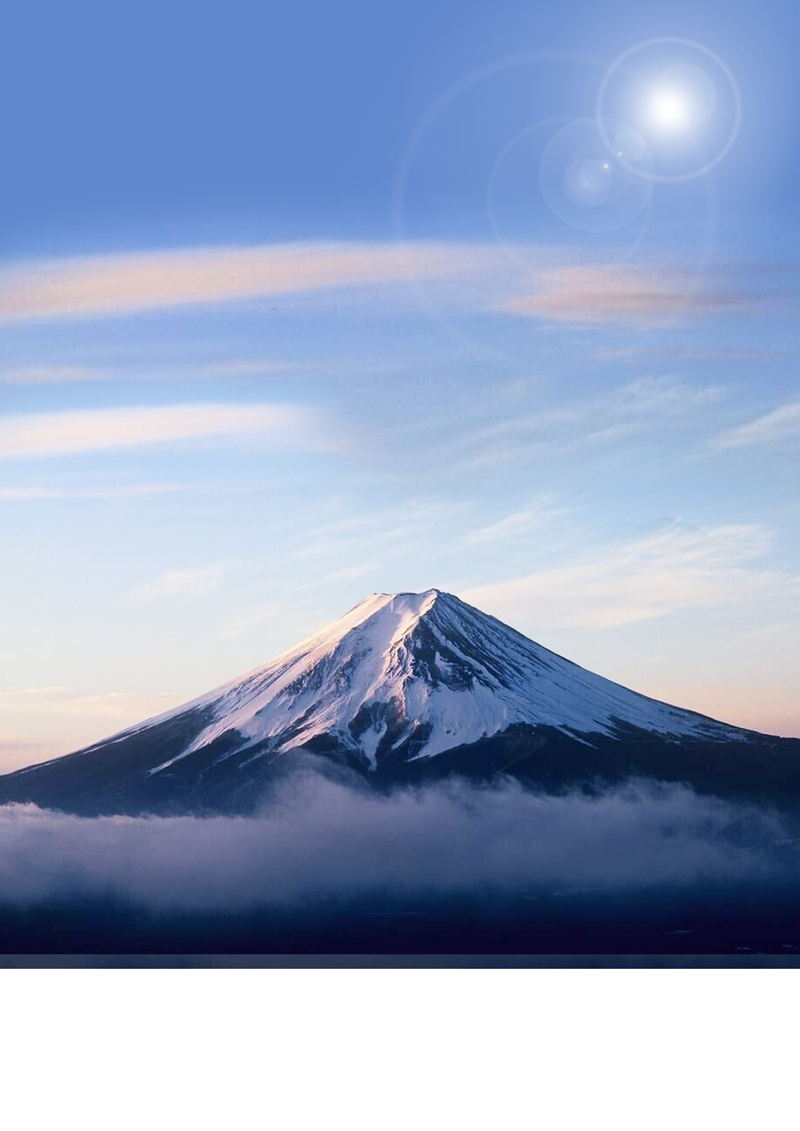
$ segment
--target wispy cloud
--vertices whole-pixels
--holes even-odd
[[[553,407],[546,406],[534,411],[515,411],[512,415],[496,421],[467,429],[453,443],[456,452],[465,454],[468,462],[475,465],[501,464],[528,457],[535,451],[546,452],[557,450],[618,447],[620,440],[656,434],[662,439],[670,433],[664,425],[695,424],[699,411],[715,404],[725,396],[725,389],[715,385],[691,385],[669,376],[643,378],[626,383],[602,395],[574,398]]]
[[[768,530],[758,524],[720,526],[704,532],[677,522],[652,535],[608,547],[575,562],[532,573],[504,582],[476,587],[461,594],[469,601],[515,623],[526,620],[533,625],[602,629],[654,619],[682,609],[728,605],[763,598],[780,600],[785,606],[800,601],[800,578],[779,571],[759,568],[755,563],[771,548]]]
[[[112,690],[98,691],[90,694],[65,686],[23,686],[0,691],[0,774],[85,747],[123,729],[171,709],[187,699],[188,695],[171,692],[151,692]]]
[[[45,386],[107,381],[196,380],[253,377],[307,370],[312,368],[305,363],[274,358],[238,358],[232,357],[192,363],[166,364],[161,360],[146,365],[114,362],[104,365],[81,365],[43,364],[14,366],[0,370],[0,384],[23,386]]]
[[[352,514],[334,521],[320,521],[310,532],[306,527],[300,535],[286,540],[284,560],[294,562],[311,561],[316,565],[320,560],[331,564],[331,568],[347,567],[356,554],[360,560],[384,561],[392,557],[403,556],[408,553],[408,546],[424,536],[439,529],[466,506],[462,503],[449,503],[437,497],[413,497],[389,509],[382,508]]]
[[[106,719],[125,722],[135,722],[168,709],[180,701],[178,696],[171,694],[150,694],[113,691],[90,695],[84,695],[62,686],[44,686],[23,688],[0,692],[0,712],[11,712],[26,715],[51,715]]]
[[[747,349],[699,346],[677,347],[662,347],[644,343],[633,346],[606,348],[598,350],[596,356],[606,360],[619,361],[632,364],[638,364],[644,361],[652,362],[657,359],[672,361],[736,361],[749,362],[793,358],[797,357],[800,351],[769,346]]]
[[[632,415],[675,416],[690,413],[697,409],[717,402],[724,396],[725,390],[717,385],[691,385],[670,376],[658,377],[649,377],[630,382],[613,391],[607,402],[609,410],[620,415]]]
[[[372,510],[357,506],[332,519],[331,511],[338,513],[342,505],[349,506],[350,500],[331,500],[331,509],[322,504],[314,514],[273,529],[272,535],[281,545],[281,568],[272,586],[266,588],[262,580],[239,591],[240,608],[222,625],[221,634],[225,638],[239,636],[285,613],[287,599],[374,574],[376,586],[384,587],[388,576],[408,575],[409,545],[414,547],[413,559],[416,567],[441,552],[443,533],[455,543],[462,537],[459,521],[470,508],[468,503],[415,496],[401,502]],[[281,600],[275,601],[276,587]]]
[[[361,561],[350,566],[346,566],[323,573],[317,573],[308,581],[282,588],[280,600],[261,602],[249,606],[244,610],[231,617],[227,618],[220,631],[220,637],[224,639],[236,638],[279,618],[285,612],[286,604],[290,599],[294,602],[309,592],[322,590],[327,586],[358,579],[378,570],[374,561]]]
[[[444,276],[454,274],[474,263],[469,251],[456,246],[424,242],[402,245],[388,243],[322,242],[238,247],[220,247],[126,253],[17,264],[0,271],[0,321],[63,318],[99,318],[194,304],[211,304],[283,294],[392,283],[416,276]]]
[[[717,440],[715,446],[723,448],[731,448],[780,443],[800,437],[800,401],[794,401],[783,405],[745,424],[732,429],[722,434]]]
[[[592,325],[615,323],[643,325],[675,321],[704,314],[724,312],[750,305],[752,300],[746,295],[707,284],[703,289],[695,288],[681,273],[629,265],[608,264],[604,265],[560,266],[539,272],[536,291],[507,302],[502,308],[510,313],[556,321]]]
[[[187,697],[172,693],[152,693],[112,690],[89,694],[62,686],[32,686],[0,691],[0,773],[10,772],[18,768],[64,754],[100,740],[110,734],[171,709]]]
[[[42,486],[25,486],[0,488],[0,502],[80,499],[93,500],[134,498],[180,492],[186,489],[182,485],[153,483],[103,488],[81,488]]]
[[[525,536],[538,529],[550,519],[565,513],[564,508],[557,506],[553,496],[542,496],[529,507],[512,513],[497,521],[479,528],[465,535],[463,542],[468,545],[493,544]]]
[[[95,367],[82,365],[40,364],[34,365],[18,366],[0,370],[0,383],[11,385],[58,385],[100,380],[104,375],[102,370]]]
[[[187,568],[167,571],[152,582],[137,587],[130,595],[132,599],[141,600],[173,596],[182,597],[195,597],[205,595],[219,588],[229,563],[224,562],[198,568]]]
[[[190,403],[166,406],[89,409],[57,412],[10,415],[0,421],[0,459],[70,455],[87,452],[242,434],[267,434],[274,437],[299,436],[310,424],[308,413],[292,406],[273,404]]]

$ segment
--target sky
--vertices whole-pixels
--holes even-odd
[[[800,736],[800,589],[798,207],[800,77],[793,58],[800,12],[786,0],[685,2],[540,5],[443,0],[366,3],[59,4],[30,2],[9,13],[2,51],[3,158],[0,235],[0,771],[71,750],[181,702],[266,661],[375,591],[452,591],[576,662],[651,695],[770,733]]]

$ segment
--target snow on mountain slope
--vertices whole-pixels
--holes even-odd
[[[153,776],[225,735],[233,736],[220,760],[253,746],[254,757],[285,752],[330,737],[371,769],[386,755],[408,760],[431,756],[502,732],[514,724],[554,727],[576,738],[596,734],[617,737],[620,724],[668,736],[687,736],[722,742],[744,738],[749,733],[648,698],[580,668],[451,595],[433,589],[423,593],[373,594],[326,628],[264,666],[189,703],[116,736],[114,742],[187,712],[203,711],[204,725],[184,750],[148,771]]]

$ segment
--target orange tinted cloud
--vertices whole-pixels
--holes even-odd
[[[56,456],[247,433],[270,433],[276,437],[298,436],[309,422],[307,413],[291,406],[268,404],[232,404],[188,403],[168,406],[96,409],[11,415],[0,421],[0,459]]]
[[[338,243],[298,243],[243,247],[226,247],[167,250],[85,257],[18,264],[0,270],[0,321],[52,318],[103,317],[192,304],[209,304],[272,295],[389,283],[421,275],[448,275],[459,271],[469,259],[468,250],[430,243],[407,244],[342,242]]]
[[[629,323],[642,324],[668,322],[698,314],[723,311],[740,306],[748,300],[743,296],[729,291],[693,288],[680,274],[625,265],[612,264],[591,266],[564,266],[543,271],[538,275],[536,291],[511,301],[502,308],[508,312],[557,321],[586,324]]]

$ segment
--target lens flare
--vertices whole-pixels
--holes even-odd
[[[610,164],[596,158],[584,158],[569,164],[564,175],[563,186],[566,193],[579,206],[594,207],[606,201],[610,195],[613,185],[613,175],[610,170]]]
[[[716,85],[705,70],[693,64],[675,64],[663,70],[655,80],[650,103],[650,115],[655,124],[663,128],[675,130],[686,130],[698,128],[710,119],[716,107],[717,99]]]
[[[654,122],[663,128],[681,130],[688,128],[691,119],[691,115],[687,97],[683,92],[667,89],[656,89],[653,93],[650,108],[650,113]]]
[[[559,130],[546,145],[539,164],[539,181],[543,197],[554,214],[570,227],[589,232],[609,232],[626,226],[646,209],[652,194],[652,182],[649,177],[635,177],[628,166],[650,173],[653,167],[650,152],[644,137],[636,130],[620,120],[607,120],[604,125],[607,134],[614,139],[614,148],[611,153],[607,150],[595,119],[578,119]]]
[[[697,42],[676,37],[659,37],[637,44],[620,55],[607,70],[598,90],[596,105],[597,124],[609,155],[623,162],[633,176],[674,183],[687,181],[709,172],[730,152],[740,129],[742,109],[740,93],[734,76],[722,59],[708,48]],[[604,124],[612,117],[625,118],[645,137],[653,159],[653,169],[646,169],[621,157],[614,137]]]

